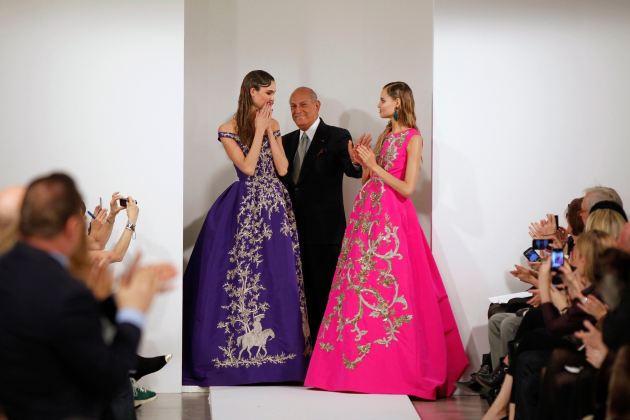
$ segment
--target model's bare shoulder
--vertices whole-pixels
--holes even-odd
[[[236,123],[234,119],[230,119],[230,120],[222,124],[218,127],[218,132],[223,132],[236,134]]]

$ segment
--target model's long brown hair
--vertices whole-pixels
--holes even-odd
[[[255,70],[248,73],[244,78],[241,85],[238,103],[238,107],[234,117],[236,122],[236,131],[242,143],[250,147],[253,141],[255,130],[255,113],[253,109],[253,101],[250,92],[251,88],[255,88],[258,91],[262,87],[266,87],[270,86],[274,79],[270,74],[262,70]]]
[[[412,90],[405,82],[398,81],[396,82],[390,82],[383,87],[391,98],[396,99],[400,99],[400,108],[397,109],[398,113],[398,120],[401,125],[412,128],[416,128],[415,103]],[[382,147],[385,138],[392,130],[392,124],[390,120],[384,130],[378,138],[375,150],[375,155],[378,156]]]

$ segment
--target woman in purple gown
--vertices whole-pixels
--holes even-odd
[[[256,70],[246,75],[241,86],[237,112],[231,120],[219,127],[218,137],[235,166],[238,178],[216,201],[208,213],[184,275],[183,359],[183,384],[201,386],[296,381],[304,380],[307,354],[311,351],[295,220],[288,193],[278,177],[286,174],[288,166],[277,121],[272,118],[272,108],[276,86],[273,77],[264,71]]]

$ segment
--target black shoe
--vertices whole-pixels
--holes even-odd
[[[482,356],[482,362],[480,367],[477,372],[472,373],[469,381],[463,381],[458,383],[468,388],[474,392],[481,392],[481,386],[477,383],[476,378],[477,375],[487,375],[492,371],[491,366],[491,358],[489,353]]]
[[[464,386],[473,392],[478,393],[482,390],[482,386],[478,384],[475,379],[471,375],[471,379],[467,381],[458,381],[457,384],[463,386]]]
[[[144,376],[158,371],[164,367],[170,360],[172,357],[173,356],[170,354],[149,358],[147,358],[137,355],[137,364],[136,371],[130,375],[134,379],[137,381]]]
[[[484,375],[488,374],[492,371],[491,362],[491,355],[488,353],[482,355],[482,360],[481,365],[478,371],[471,374],[471,380],[474,380],[475,376],[480,375]]]
[[[475,380],[483,387],[488,389],[492,389],[499,388],[503,382],[504,379],[507,372],[507,367],[505,364],[501,363],[495,370],[487,374],[480,374],[475,376]]]

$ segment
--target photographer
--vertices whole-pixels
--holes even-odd
[[[91,216],[93,220],[90,221],[88,228],[89,241],[88,245],[88,249],[93,250],[103,250],[110,238],[115,222],[116,216],[125,208],[120,203],[121,198],[124,200],[119,192],[114,192],[110,201],[110,211],[103,209],[101,204],[97,205],[94,210],[94,212]]]
[[[127,223],[119,239],[111,250],[90,250],[89,255],[91,260],[108,260],[110,263],[122,261],[130,245],[132,239],[135,235],[137,222],[139,213],[139,208],[136,201],[130,196],[126,199],[121,199],[119,193],[114,193],[111,204],[111,210],[105,224],[113,227],[113,220],[110,225],[109,220],[113,217],[114,221],[116,216],[122,209],[126,209],[127,219]],[[123,200],[122,202],[126,207],[118,205],[119,200]],[[111,235],[111,228],[109,228],[109,235]]]

